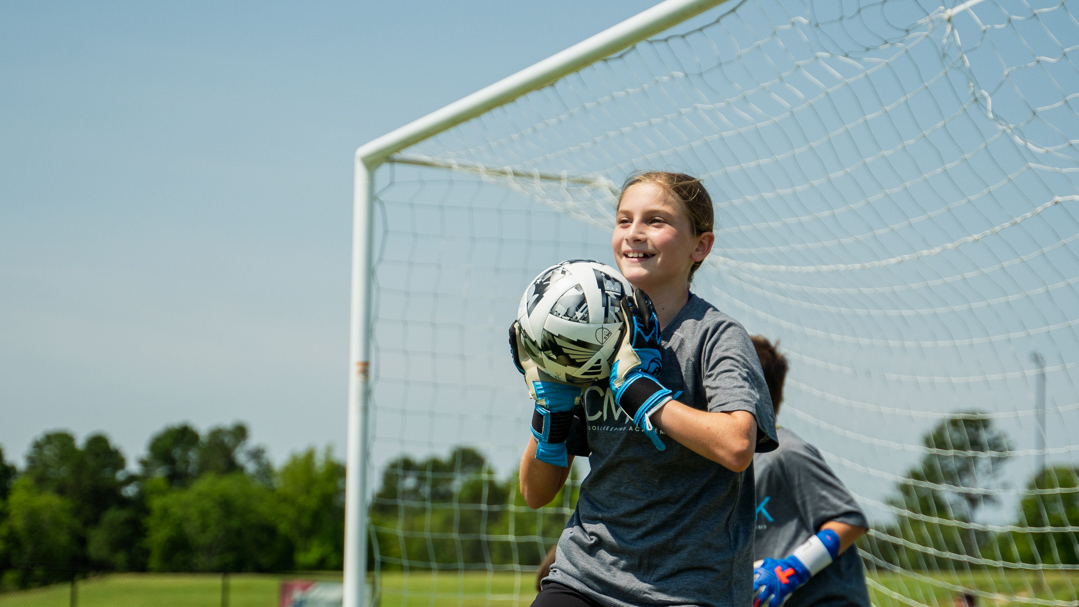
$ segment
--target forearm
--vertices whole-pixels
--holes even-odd
[[[820,526],[820,530],[829,529],[833,531],[838,535],[840,544],[839,549],[839,554],[843,553],[861,537],[867,530],[865,527],[855,526],[836,521],[829,521]]]
[[[522,457],[520,465],[520,491],[526,503],[530,508],[537,509],[550,503],[561,489],[568,478],[573,459],[572,455],[568,457],[568,467],[556,466],[536,459],[537,440],[531,436]]]
[[[651,420],[654,425],[679,443],[700,455],[736,472],[740,472],[748,468],[753,458],[756,434],[756,421],[754,416],[747,411],[721,412],[707,412],[698,410],[676,401],[670,401],[652,416]]]

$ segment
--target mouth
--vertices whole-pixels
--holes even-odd
[[[652,254],[636,251],[630,251],[628,252],[624,252],[623,255],[624,259],[642,261],[655,256]]]

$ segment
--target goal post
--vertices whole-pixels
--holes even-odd
[[[1041,605],[1075,601],[1079,581],[1079,386],[1079,61],[1079,13],[1073,0],[851,0],[743,0],[729,3],[669,0],[571,48],[361,147],[356,151],[346,494],[345,606],[365,605],[364,576],[372,568],[381,605],[476,603],[514,605],[529,601],[535,567],[570,512],[583,467],[553,507],[535,514],[521,504],[512,478],[532,413],[504,345],[523,287],[545,267],[572,257],[607,261],[617,184],[636,169],[677,170],[702,177],[716,204],[716,246],[694,279],[693,290],[754,332],[776,340],[791,364],[779,421],[815,445],[865,509],[872,528],[859,544],[874,605],[947,606],[956,594],[970,594],[985,603]]]

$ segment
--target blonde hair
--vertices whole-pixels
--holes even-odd
[[[619,194],[617,209],[626,191],[634,185],[650,183],[661,187],[675,200],[681,204],[696,236],[713,231],[714,215],[712,200],[700,179],[681,173],[658,171],[644,171],[631,174],[624,183]],[[702,262],[695,262],[690,270],[689,281],[691,281],[696,270],[701,266]]]

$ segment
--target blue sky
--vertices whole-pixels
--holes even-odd
[[[189,422],[201,430],[243,420],[277,463],[307,446],[333,445],[343,456],[346,386],[352,155],[359,145],[549,56],[653,5],[652,0],[516,2],[229,2],[142,3],[127,0],[92,4],[53,1],[0,3],[0,333],[0,441],[6,460],[20,463],[31,440],[47,431],[104,432],[123,450],[132,468],[151,435],[168,424]]]

